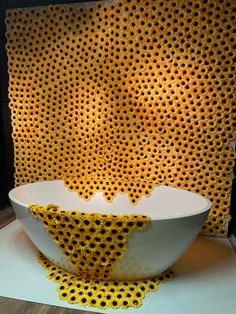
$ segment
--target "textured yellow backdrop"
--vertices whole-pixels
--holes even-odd
[[[226,236],[233,164],[235,155],[231,147],[235,118],[233,111],[235,80],[235,1],[210,1],[126,1],[97,2],[89,5],[69,5],[10,10],[6,15],[8,64],[10,80],[9,91],[15,154],[15,185],[42,180],[63,179],[70,190],[76,190],[79,196],[88,199],[98,190],[102,190],[107,201],[112,201],[117,192],[127,192],[132,203],[136,203],[143,194],[149,196],[155,185],[164,184],[191,190],[206,196],[214,203],[209,218],[203,228],[206,233]]]

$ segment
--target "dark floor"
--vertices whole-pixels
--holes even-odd
[[[88,314],[92,312],[76,310],[69,309],[53,306],[46,305],[23,301],[12,299],[10,298],[0,297],[0,313],[3,314],[77,314]]]
[[[13,209],[10,207],[5,208],[7,209],[0,210],[0,229],[2,228],[15,219],[15,215]]]

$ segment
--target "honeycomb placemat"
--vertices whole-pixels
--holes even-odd
[[[113,281],[85,280],[62,269],[49,261],[41,253],[38,258],[38,260],[43,267],[48,271],[48,278],[58,284],[57,290],[60,299],[72,304],[78,304],[86,306],[96,307],[102,309],[110,308],[117,309],[121,308],[126,309],[131,307],[138,308],[142,305],[142,301],[148,292],[154,292],[158,290],[160,284],[164,283],[172,279],[174,275],[171,270],[165,272],[155,277],[144,280],[128,281]]]
[[[203,228],[206,234],[226,236],[230,202],[231,178],[235,155],[230,145],[234,137],[235,115],[233,111],[235,80],[235,1],[220,0],[168,1],[156,1],[128,0],[96,3],[87,5],[67,5],[8,10],[6,16],[10,106],[12,114],[13,135],[15,156],[15,185],[43,180],[64,179],[65,184],[71,190],[77,191],[79,196],[88,199],[98,190],[102,190],[107,201],[112,201],[117,192],[128,193],[132,203],[136,204],[142,195],[148,196],[156,185],[163,184],[198,192],[214,202],[209,217]]]

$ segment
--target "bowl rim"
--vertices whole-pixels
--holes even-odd
[[[206,205],[200,210],[196,210],[190,213],[182,214],[177,214],[172,216],[160,217],[156,217],[150,219],[153,221],[166,220],[170,220],[184,218],[195,216],[202,214],[205,212],[207,213],[211,208],[212,206],[212,202],[206,197],[198,193],[179,188],[169,186],[165,185],[157,185],[156,188],[164,187],[165,188],[178,190],[188,192],[194,195],[196,195],[200,198],[204,199],[206,201]],[[29,183],[23,184],[16,187],[15,187],[9,191],[8,196],[11,202],[13,202],[26,208],[27,208],[33,203],[29,204],[25,202],[20,201],[15,195],[15,192],[19,190],[28,186],[37,185],[42,184],[46,182],[63,182],[63,180],[43,180],[45,181],[40,181]],[[148,211],[145,213],[141,213],[140,215],[148,215]],[[79,209],[73,208],[70,210],[75,210],[79,211]],[[125,215],[130,214],[128,213],[126,214],[120,214],[121,215]],[[135,214],[133,215],[138,215],[138,214],[139,213]],[[116,215],[120,215],[119,214],[113,214]],[[125,195],[127,194],[123,194],[121,195]],[[14,210],[14,206],[12,206],[13,208]],[[56,201],[55,203],[52,204],[56,204]],[[119,194],[121,193],[116,193]]]

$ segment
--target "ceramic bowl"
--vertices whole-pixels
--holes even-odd
[[[100,192],[95,195],[89,202],[79,198],[75,192],[69,192],[61,180],[53,180],[28,184],[17,187],[10,191],[9,196],[14,210],[26,233],[38,249],[51,261],[70,272],[74,273],[75,271],[62,252],[49,235],[41,223],[30,214],[28,207],[31,204],[37,204],[42,205],[55,204],[64,210],[76,210],[84,212],[112,213],[117,215],[130,214],[142,214],[151,216],[151,221],[145,229],[133,231],[128,239],[128,247],[124,255],[113,268],[112,279],[123,280],[134,280],[147,278],[158,274],[164,271],[174,264],[177,260],[187,249],[199,233],[211,207],[211,202],[206,198],[198,194],[181,189],[165,186],[159,186],[155,188],[150,197],[144,197],[139,201],[137,205],[131,205],[127,195],[118,194],[112,203],[107,203]]]

